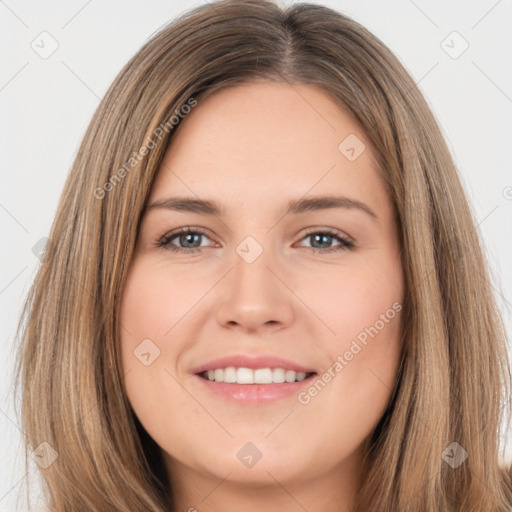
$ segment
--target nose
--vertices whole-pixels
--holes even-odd
[[[237,254],[233,259],[233,269],[228,273],[219,289],[219,301],[216,312],[217,322],[224,327],[236,328],[244,332],[273,332],[284,328],[292,323],[295,315],[294,300],[294,295],[287,286],[285,273],[277,263],[277,259],[271,257],[269,250],[264,250],[257,259],[249,263]]]

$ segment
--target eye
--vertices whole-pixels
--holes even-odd
[[[325,252],[335,252],[354,248],[355,245],[353,241],[346,236],[336,231],[329,229],[325,229],[317,230],[319,229],[310,231],[304,236],[302,240],[309,240],[311,244],[310,247],[316,251]],[[332,247],[328,247],[334,240],[338,240],[339,245]]]
[[[202,237],[207,237],[206,233],[198,228],[184,227],[186,228],[181,228],[165,235],[158,240],[156,244],[158,247],[162,247],[173,252],[196,252],[200,250]],[[175,239],[177,239],[180,245],[176,245],[171,242]]]

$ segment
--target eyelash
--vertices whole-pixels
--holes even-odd
[[[173,252],[194,253],[200,251],[203,247],[189,248],[177,247],[170,242],[179,235],[196,234],[202,235],[209,238],[206,232],[199,228],[185,227],[187,228],[180,228],[163,236],[156,242],[156,246]],[[339,232],[327,228],[325,229],[314,229],[306,233],[301,240],[315,234],[325,234],[337,239],[340,243],[339,246],[323,249],[308,247],[315,252],[320,252],[325,253],[338,252],[344,250],[350,250],[355,247],[355,243],[347,237],[342,236]]]

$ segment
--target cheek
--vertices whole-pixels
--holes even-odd
[[[191,337],[183,334],[197,298],[204,294],[200,280],[186,280],[183,272],[175,272],[171,275],[157,266],[135,260],[131,268],[123,291],[120,309],[120,346],[123,371],[126,376],[126,383],[128,395],[133,404],[143,408],[147,402],[147,393],[154,395],[155,390],[166,389],[174,383],[167,372],[175,374],[177,361],[181,353],[186,350]]]
[[[144,339],[149,338],[157,345],[162,348],[168,344],[170,337],[173,337],[173,351],[179,351],[179,341],[172,336],[176,330],[182,330],[189,320],[198,301],[198,297],[202,297],[208,290],[208,283],[201,276],[191,279],[190,273],[184,272],[177,267],[172,273],[166,268],[146,262],[139,262],[135,261],[130,270],[123,293],[120,311],[121,331],[121,341],[124,351],[131,345],[132,349]]]
[[[337,439],[341,436],[355,436],[354,441],[369,434],[385,410],[393,391],[401,355],[401,320],[403,305],[403,281],[398,258],[390,258],[384,266],[365,261],[358,267],[339,268],[324,277],[316,275],[315,284],[302,289],[303,297],[309,297],[314,311],[329,328],[330,333],[318,339],[321,351],[327,356],[325,366],[318,377],[298,400],[310,410],[309,415],[322,417],[334,430],[329,434]]]
[[[344,265],[327,268],[321,273],[315,271],[314,278],[305,279],[301,276],[301,281],[294,284],[295,288],[307,307],[314,313],[315,321],[320,320],[323,325],[325,334],[321,337],[322,348],[334,355],[349,349],[351,341],[359,337],[363,341],[369,336],[368,329],[375,334],[375,328],[383,334],[378,337],[392,340],[399,337],[399,321],[394,321],[403,300],[403,283],[400,263],[398,258],[388,257],[384,258],[381,254],[376,254],[371,258],[358,258]],[[376,352],[382,349],[375,347]]]

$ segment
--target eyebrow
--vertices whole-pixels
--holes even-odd
[[[336,196],[324,195],[289,201],[287,207],[286,214],[300,214],[306,212],[337,208],[360,210],[376,220],[377,216],[369,206],[362,202],[357,200],[342,196]],[[223,216],[223,209],[219,203],[213,200],[200,199],[189,197],[171,197],[158,200],[147,207],[147,210],[158,209],[168,209],[183,212],[187,212],[196,213],[204,215]]]

